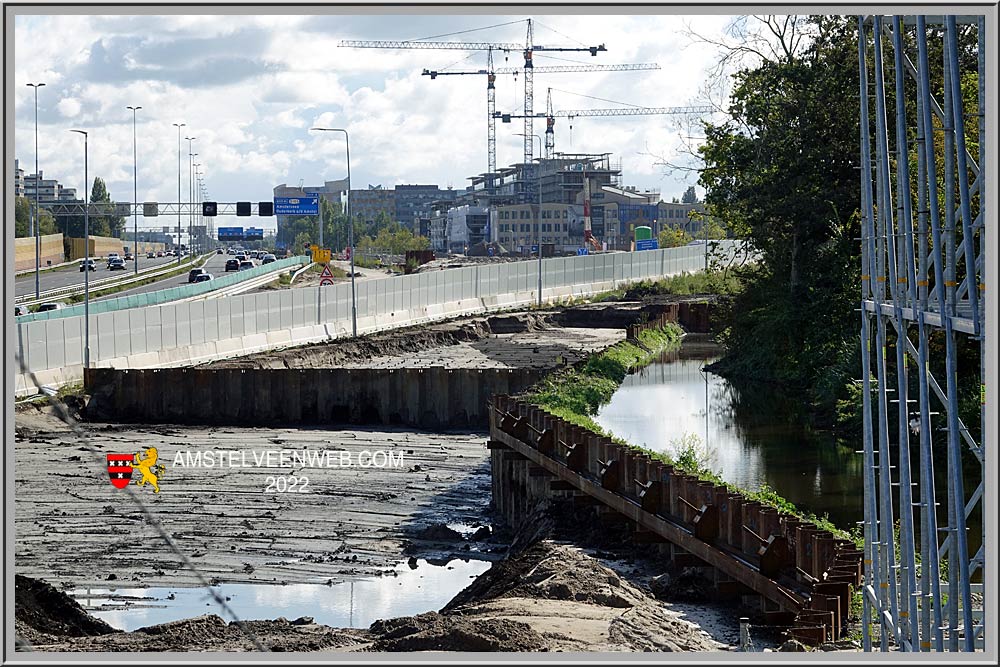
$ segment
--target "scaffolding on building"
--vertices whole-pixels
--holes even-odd
[[[986,256],[984,16],[871,16],[858,18],[862,243],[861,330],[863,409],[865,587],[863,591],[864,649],[971,652],[985,647],[985,499],[992,491],[985,490],[985,260]],[[960,416],[960,380],[979,375],[979,412],[971,420],[968,406]],[[960,25],[963,37],[977,36],[978,57],[959,58]],[[978,356],[978,368],[968,361]],[[968,88],[977,79],[978,91]]]

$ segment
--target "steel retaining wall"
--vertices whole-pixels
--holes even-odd
[[[292,424],[352,424],[412,426],[422,428],[487,428],[491,396],[521,391],[540,379],[547,369],[449,369],[443,368],[409,369],[192,369],[186,368],[123,370],[98,368],[85,371],[85,385],[91,395],[86,410],[88,420],[116,422],[261,425]]]

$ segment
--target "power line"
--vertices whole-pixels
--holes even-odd
[[[474,32],[526,22],[526,18],[513,21],[480,28],[471,29],[449,33],[415,39],[406,41],[422,41],[435,39]]]

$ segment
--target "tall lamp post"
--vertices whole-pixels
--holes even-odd
[[[539,307],[542,305],[542,254],[541,231],[541,217],[542,205],[541,182],[541,164],[539,163],[536,173],[536,185],[538,192],[538,210],[536,223],[537,227],[538,269],[538,296],[537,303]],[[521,133],[515,133],[517,136],[528,137],[539,140],[539,156],[541,153],[542,141],[539,135],[528,135]]]
[[[143,108],[140,106],[127,106],[126,108],[133,111],[133,159],[134,181],[133,211],[134,213],[134,250],[133,255],[134,271],[137,276],[138,273],[138,230],[137,175],[137,154],[136,131],[136,111]]]
[[[181,191],[181,128],[187,125],[184,123],[173,123],[172,125],[177,127],[178,137],[178,178],[177,183],[178,187],[177,206],[177,240],[175,250],[177,254],[178,265],[181,260],[179,250],[181,235],[181,200],[182,196]]]
[[[356,303],[355,270],[354,259],[355,255],[353,239],[353,222],[350,216],[350,199],[351,181],[350,168],[349,137],[346,129],[336,128],[319,128],[315,127],[309,129],[315,131],[338,132],[343,132],[345,136],[346,153],[347,161],[347,192],[346,211],[349,235],[348,244],[351,250],[350,254],[352,307],[352,333],[353,337],[357,338],[357,314]],[[320,241],[322,244],[322,231],[323,225],[322,216],[320,216]]]
[[[43,83],[28,83],[27,85],[34,89],[34,111],[35,133],[35,206],[33,221],[29,220],[29,231],[35,238],[35,253],[36,257],[35,272],[35,298],[40,299],[40,211],[39,207],[40,179],[38,168],[38,131],[37,98],[38,88],[47,85]]]
[[[200,176],[198,169],[201,165],[195,162],[192,166],[194,171],[191,183],[193,195],[192,196],[194,206],[195,206],[193,215],[196,220],[196,227],[200,229],[203,225],[203,221],[201,216],[200,197],[200,187],[196,191],[196,186],[200,185]],[[199,244],[199,253],[204,252],[203,244],[204,234],[199,234],[198,238]]]
[[[188,235],[189,241],[188,246],[188,252],[192,254],[194,245],[193,236],[193,157],[198,156],[193,151],[192,143],[197,137],[184,137],[189,143],[189,184],[188,207]]]
[[[84,201],[85,209],[84,232],[85,249],[84,266],[85,281],[84,320],[84,368],[90,368],[89,331],[89,278],[90,268],[89,245],[89,220],[90,200],[85,196]],[[86,131],[74,129],[70,132],[81,133],[84,137],[85,171],[84,192],[86,194],[89,179],[88,168],[88,135]]]

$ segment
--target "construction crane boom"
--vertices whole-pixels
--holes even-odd
[[[509,52],[522,50],[526,47],[516,43],[464,42],[408,41],[341,40],[337,46],[343,47],[356,48],[420,49],[453,50],[492,50]],[[559,52],[570,51],[577,52],[581,51],[588,52],[595,57],[598,52],[607,51],[606,46],[602,44],[597,46],[583,47],[552,47],[537,45],[529,47],[535,51],[550,51]]]
[[[409,41],[381,41],[359,40],[342,40],[337,44],[341,47],[360,48],[418,49],[457,50],[483,50],[518,51],[523,49],[522,45],[515,43],[462,42]]]
[[[544,66],[534,67],[534,72],[551,73],[595,72],[606,71],[612,72],[627,71],[638,71],[659,70],[660,66],[654,62],[646,64],[587,65],[563,66]],[[458,75],[486,75],[490,72],[485,69],[478,70],[446,71],[424,69],[422,75],[429,76],[433,79],[439,76]],[[524,70],[519,67],[506,67],[493,70],[494,74],[519,74]]]
[[[595,117],[642,115],[651,115],[697,113],[710,113],[716,110],[710,106],[691,106],[689,107],[669,107],[659,108],[643,107],[553,111],[550,116],[571,118],[578,117]],[[499,118],[504,122],[510,122],[510,119],[520,119],[525,116],[518,114],[510,114],[496,111],[495,118]],[[551,114],[541,113],[532,114],[534,118],[544,118]]]

